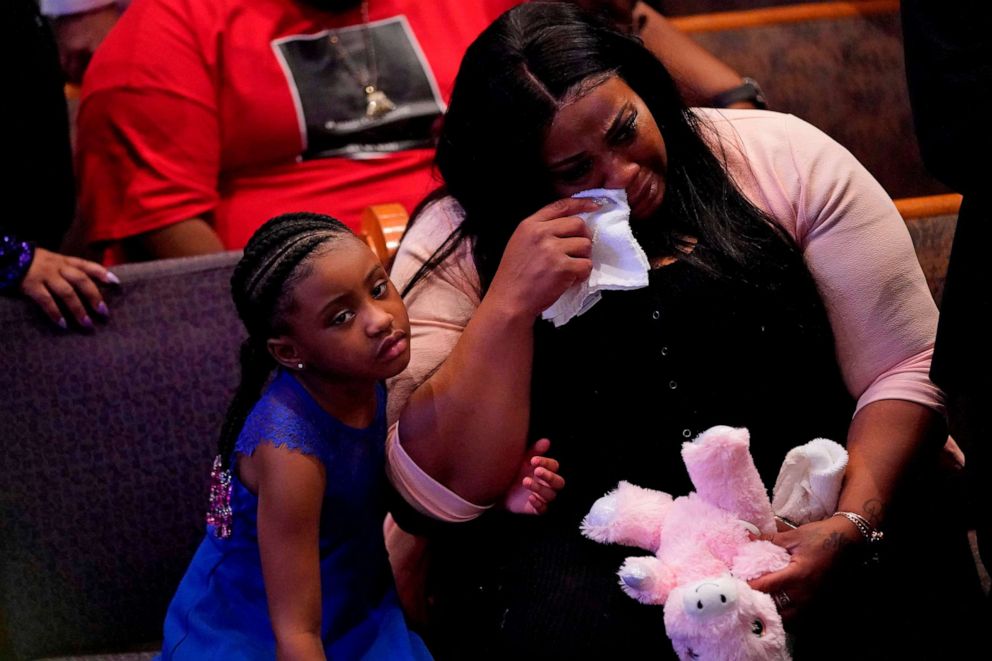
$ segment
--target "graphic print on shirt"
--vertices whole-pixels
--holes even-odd
[[[445,109],[433,74],[405,16],[308,35],[297,35],[273,40],[272,46],[286,74],[297,110],[303,144],[302,160],[331,157],[373,158],[381,154],[432,145],[432,128]],[[396,108],[376,117],[367,116],[368,100],[364,87],[373,83]]]

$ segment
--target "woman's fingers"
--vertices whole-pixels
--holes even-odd
[[[65,307],[80,326],[89,329],[93,329],[94,325],[84,305],[71,284],[63,278],[57,277],[46,281],[45,285],[52,296],[56,298]]]
[[[120,281],[116,275],[98,263],[74,257],[67,257],[67,262],[71,265],[87,274],[92,278],[106,284],[120,285]]]
[[[847,548],[859,541],[859,533],[844,525],[847,521],[832,517],[821,521],[807,523],[787,532],[775,533],[768,537],[769,541],[787,550],[791,556],[789,564],[781,570],[767,574],[748,582],[753,588],[771,595],[785,621],[801,612],[815,597],[834,571],[841,566]]]
[[[592,241],[583,237],[561,238],[559,243],[564,254],[573,258],[590,258],[592,254]]]
[[[593,266],[591,259],[585,258],[568,258],[568,261],[563,265],[563,270],[571,274],[572,279],[568,286],[587,280],[591,274]]]
[[[57,325],[63,329],[67,329],[68,325],[57,303],[44,285],[35,284],[28,286],[22,288],[23,293],[34,301],[42,309],[43,313],[47,316]]]
[[[21,291],[39,304],[46,315],[63,328],[67,326],[62,310],[67,310],[80,327],[93,329],[94,325],[90,315],[91,310],[105,317],[110,313],[96,282],[100,281],[113,284],[119,284],[117,277],[98,264],[74,257],[70,257],[39,248],[21,285]]]
[[[591,241],[592,233],[590,229],[584,221],[579,216],[567,216],[543,222],[542,228],[554,238],[563,239],[571,238],[580,239]]]
[[[545,206],[530,216],[528,220],[539,222],[549,221],[570,216],[574,216],[580,213],[590,213],[599,209],[601,205],[597,200],[590,198],[563,198]]]
[[[72,284],[78,295],[87,303],[89,308],[104,317],[109,316],[109,311],[104,301],[101,293],[92,279],[90,275],[80,269],[73,266],[65,266],[59,270],[59,274],[67,281]]]
[[[767,594],[771,596],[783,621],[788,622],[798,614],[807,600],[807,594],[800,579],[798,570],[792,564],[779,571],[770,573],[748,582],[753,589]]]
[[[550,204],[524,220],[517,227],[506,246],[487,296],[510,314],[539,315],[557,300],[563,292],[576,283],[588,278],[592,270],[590,229],[576,214],[594,211],[601,207],[595,200],[567,198]]]

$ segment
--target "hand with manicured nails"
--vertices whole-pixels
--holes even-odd
[[[115,275],[97,263],[36,248],[33,260],[20,286],[21,292],[36,302],[52,321],[65,330],[68,326],[61,308],[69,312],[78,326],[90,330],[95,329],[90,310],[105,319],[110,315],[96,282],[119,285],[119,281]]]

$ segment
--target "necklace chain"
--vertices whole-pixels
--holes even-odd
[[[361,4],[362,30],[366,62],[366,71],[364,77],[358,70],[341,41],[338,31],[334,31],[328,38],[334,48],[339,60],[343,63],[352,79],[361,87],[366,97],[366,118],[378,118],[395,109],[395,105],[378,86],[378,80],[379,74],[376,54],[371,34],[369,14],[369,5],[368,0],[363,0]]]

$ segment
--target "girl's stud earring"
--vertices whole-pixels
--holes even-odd
[[[304,365],[301,361],[297,364],[297,368],[300,370],[304,369]]]

